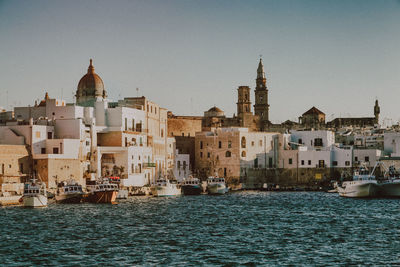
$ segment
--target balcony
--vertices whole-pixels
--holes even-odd
[[[149,168],[156,167],[156,163],[143,163],[143,167],[145,168]]]

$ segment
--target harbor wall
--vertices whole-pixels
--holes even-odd
[[[261,188],[263,184],[274,185],[278,185],[281,187],[305,187],[309,188],[316,187],[325,186],[329,184],[331,180],[336,180],[340,179],[342,173],[349,177],[352,173],[352,168],[310,168],[288,169],[278,168],[276,169],[249,169],[247,172],[247,176],[243,176],[240,181],[243,189],[252,189]]]

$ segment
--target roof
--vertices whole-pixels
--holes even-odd
[[[207,111],[210,112],[224,112],[222,110],[215,106],[211,108]]]
[[[313,107],[304,113],[302,114],[305,115],[325,115],[325,113],[324,113],[315,107],[313,105]]]

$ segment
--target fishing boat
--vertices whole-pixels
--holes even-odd
[[[66,182],[62,182],[59,186],[57,191],[57,195],[55,196],[56,202],[61,203],[81,203],[84,195],[83,189],[82,191],[82,186],[77,183],[73,180],[71,180]]]
[[[354,173],[351,181],[344,181],[340,184],[338,184],[337,189],[340,196],[345,197],[359,198],[376,197],[378,190],[378,185],[376,180],[374,174],[373,174],[375,170],[377,165],[375,165],[372,172],[369,172],[367,167],[362,166],[356,171]]]
[[[151,191],[152,195],[156,197],[169,196],[176,196],[181,195],[181,188],[179,188],[177,182],[174,180],[170,180],[163,177],[159,177],[154,185],[151,186]]]
[[[394,166],[389,166],[389,167],[384,176],[384,179],[379,181],[378,186],[378,192],[379,196],[386,197],[400,197],[400,175],[396,170]]]
[[[200,195],[202,191],[202,188],[200,180],[191,176],[188,177],[190,178],[184,179],[184,180],[181,187],[182,193],[185,195]]]
[[[223,178],[218,177],[214,176],[210,176],[207,180],[207,190],[209,194],[224,194],[228,192],[228,189],[225,183],[225,179]]]
[[[88,191],[88,195],[85,200],[85,201],[98,204],[99,203],[115,203],[116,198],[118,193],[118,185],[110,182],[108,178],[104,178],[94,182],[89,182],[86,187]]]
[[[33,177],[30,182],[24,184],[24,192],[22,197],[23,205],[26,207],[46,207],[48,202],[46,187],[45,183],[38,181]]]

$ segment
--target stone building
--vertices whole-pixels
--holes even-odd
[[[196,133],[196,167],[200,173],[200,177],[204,178],[210,175],[218,174],[220,176],[226,178],[229,183],[238,184],[242,179],[248,175],[247,169],[275,167],[277,163],[277,150],[282,143],[279,142],[279,133],[255,132],[250,132],[248,128],[219,128],[208,132],[202,132]]]
[[[334,128],[351,127],[373,127],[379,123],[380,108],[379,105],[378,100],[375,101],[374,110],[374,117],[356,117],[340,118],[336,118],[326,124],[326,127],[330,128]]]
[[[325,113],[324,113],[315,107],[313,107],[304,113],[303,113],[301,117],[299,117],[299,124],[306,128],[323,128],[325,125]]]

